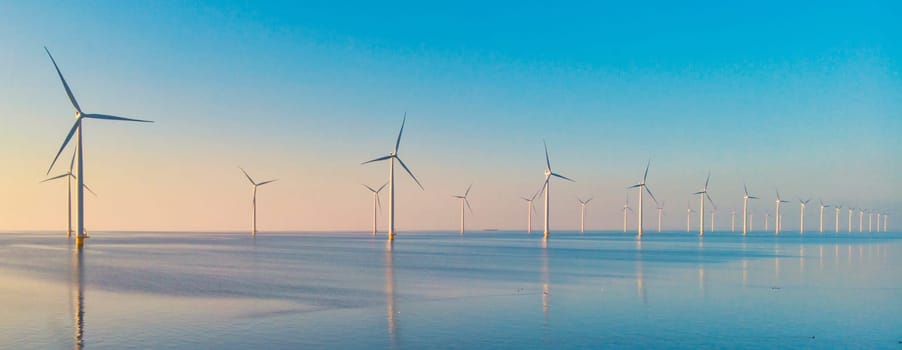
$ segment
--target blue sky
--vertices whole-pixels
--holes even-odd
[[[474,182],[474,227],[522,227],[519,197],[539,186],[542,168],[541,139],[548,139],[554,169],[577,179],[577,184],[555,184],[555,220],[564,228],[576,228],[576,195],[597,197],[590,225],[599,228],[619,228],[619,207],[650,156],[653,164],[649,182],[656,195],[674,206],[667,226],[681,227],[680,212],[711,170],[712,195],[722,208],[738,208],[743,182],[766,199],[755,205],[771,210],[773,189],[778,186],[789,198],[808,197],[898,211],[902,188],[899,184],[902,117],[900,6],[892,2],[792,4],[765,1],[746,5],[717,2],[573,3],[448,4],[400,3],[193,2],[2,2],[0,10],[8,18],[0,26],[0,160],[15,168],[0,178],[0,197],[18,199],[0,206],[0,228],[52,228],[42,217],[58,218],[60,189],[36,185],[71,122],[71,111],[41,46],[50,47],[85,110],[154,119],[154,126],[97,123],[86,130],[90,179],[106,193],[89,205],[98,226],[108,229],[243,229],[247,191],[235,166],[242,163],[253,174],[284,179],[270,191],[272,229],[365,229],[369,223],[367,195],[358,184],[384,181],[383,166],[359,167],[359,162],[389,151],[403,112],[411,116],[401,153],[428,190],[420,194],[409,181],[399,183],[401,219],[409,228],[452,229],[456,223],[456,203],[447,198]],[[336,225],[336,215],[348,216]]]

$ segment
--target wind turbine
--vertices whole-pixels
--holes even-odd
[[[527,202],[528,212],[527,229],[527,233],[531,235],[532,228],[531,219],[533,215],[536,212],[534,206],[534,199],[537,197],[541,190],[535,193],[529,198],[523,197],[520,198]]]
[[[749,211],[748,215],[748,230],[749,232],[753,232],[753,227],[754,219],[753,221],[754,215],[754,211]]]
[[[874,213],[875,213],[876,223],[876,232],[880,232],[880,227],[881,227],[880,223],[881,221],[880,219],[882,215],[879,210],[875,210]]]
[[[820,216],[820,220],[819,229],[820,233],[823,233],[823,216],[824,208],[830,207],[829,205],[823,204],[825,203],[821,200],[819,200]]]
[[[648,160],[646,168],[642,180],[638,184],[628,187],[628,189],[637,188],[639,189],[638,196],[638,235],[640,238],[643,234],[643,202],[644,192],[648,192],[648,193],[657,205],[657,201],[650,190],[647,186],[646,181],[650,164],[650,160]]]
[[[398,150],[404,126],[406,122],[406,112],[405,112],[401,127],[395,144],[394,151],[385,156],[370,160],[362,163],[362,164],[366,164],[385,160],[389,160],[389,225],[388,240],[393,240],[395,235],[394,218],[394,192],[394,164],[396,159],[398,162],[423,191],[423,187],[398,155]]]
[[[884,213],[884,228],[884,232],[887,232],[887,226],[888,218],[888,214]]]
[[[863,232],[863,219],[864,209],[860,208],[858,208],[859,212],[859,233]]]
[[[468,194],[472,186],[472,184],[468,186],[468,187],[463,195],[458,195],[452,196],[460,201],[460,233],[462,236],[465,232],[465,215],[464,206],[465,204],[472,214],[472,209],[468,201]]]
[[[550,185],[549,181],[552,176],[560,178],[568,181],[575,182],[574,180],[559,174],[552,171],[550,164],[550,159],[548,155],[547,145],[543,139],[543,145],[545,150],[546,166],[545,173],[544,171],[545,178],[543,186],[544,196],[544,239],[548,239],[550,231],[549,228],[550,210],[549,206],[550,194]]]
[[[778,190],[776,190],[776,198],[775,227],[775,234],[779,234],[781,230],[781,218],[780,211],[781,203],[789,203],[789,201],[782,200],[781,198]]]
[[[690,202],[687,201],[687,233],[690,232],[691,228],[691,219],[690,221],[691,214],[692,212],[693,214],[694,210],[692,210]]]
[[[664,201],[662,201],[658,206],[657,204],[658,220],[658,231],[660,234],[662,227],[662,223],[663,209]]]
[[[868,232],[872,232],[872,223],[873,211],[874,210],[870,209],[868,211]]]
[[[768,232],[769,230],[768,226],[769,224],[769,212],[767,211],[765,211],[765,232]],[[775,225],[776,227],[776,222]]]
[[[851,233],[852,231],[852,220],[854,208],[850,206],[848,209],[848,233]]]
[[[736,212],[735,209],[732,209],[731,212],[731,232],[735,232],[735,216]]]
[[[714,207],[713,209],[712,207],[710,214],[711,214],[710,218],[711,224],[710,231],[713,232],[715,231],[715,223],[716,211],[716,207]],[[712,206],[713,208],[713,204],[712,202]]]
[[[373,194],[373,223],[372,234],[375,236],[377,233],[377,224],[378,210],[381,210],[381,202],[379,198],[379,193],[386,187],[388,183],[385,183],[377,189],[373,189],[373,188],[367,185],[362,185],[365,187]]]
[[[700,223],[699,232],[700,236],[704,236],[704,205],[706,196],[711,203],[712,207],[716,209],[716,206],[711,198],[708,193],[708,186],[710,178],[710,173],[709,171],[704,187],[701,191],[694,193],[700,196],[700,208],[699,212],[700,216]],[[713,223],[712,225],[712,231],[713,229]]]
[[[578,202],[579,202],[581,214],[580,217],[580,234],[584,233],[584,221],[586,209],[587,204],[592,201],[593,197],[592,199],[591,197],[586,200],[583,200],[579,198],[577,198]]]
[[[92,119],[113,120],[143,122],[151,122],[151,121],[126,118],[111,115],[83,113],[75,97],[59,69],[54,59],[46,47],[45,49],[53,64],[67,95],[70,102],[75,109],[75,121],[46,173],[49,174],[60,155],[74,134],[76,137],[76,149],[75,151],[78,165],[76,177],[77,181],[77,222],[76,245],[83,246],[85,236],[84,219],[84,170],[82,132],[82,119]]]
[[[629,205],[628,196],[626,200],[622,210],[623,210],[623,232],[626,233],[627,231],[627,211],[633,212],[632,211],[632,207],[631,209]]]
[[[800,206],[800,233],[804,234],[804,226],[805,212],[806,206],[810,201],[810,199],[806,200],[801,200],[803,199],[799,198]]]
[[[838,233],[839,231],[839,220],[840,212],[843,206],[842,204],[839,205],[834,207],[835,211],[835,233]]]
[[[252,231],[252,235],[256,235],[257,231],[256,218],[256,200],[257,188],[264,185],[277,181],[276,179],[260,182],[259,183],[254,181],[243,168],[239,167],[239,168],[246,177],[253,187],[253,191],[252,208],[253,212],[252,217],[252,222],[253,226]]]
[[[752,196],[748,193],[747,187],[748,186],[744,185],[743,206],[743,235],[748,234],[746,233],[752,229],[749,227],[747,231],[747,226],[751,226],[751,219],[747,218],[749,214],[748,209],[748,199],[758,199],[758,197]]]
[[[67,173],[52,177],[44,180],[39,183],[42,183],[59,179],[63,178],[67,178],[67,214],[68,222],[67,237],[71,237],[72,231],[72,201],[71,180],[76,176],[72,173],[75,156],[74,152],[73,155],[72,160],[70,163],[70,167]],[[96,196],[96,194],[86,185],[84,185],[84,189],[88,191],[92,194]]]

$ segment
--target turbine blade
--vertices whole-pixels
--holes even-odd
[[[71,173],[74,167],[74,164],[75,158],[77,154],[77,149],[73,149],[73,153],[70,162],[69,173]]]
[[[646,184],[645,189],[651,197],[656,204],[657,205],[658,205],[658,201],[657,200],[650,190],[648,186]]]
[[[98,195],[95,192],[90,189],[87,185],[83,185],[84,189],[85,189],[89,192],[96,197]]]
[[[279,180],[277,179],[272,179],[274,180],[265,181],[255,185],[260,186],[268,184]]]
[[[746,196],[749,196],[747,188],[747,185],[744,184],[744,191]]]
[[[552,173],[551,175],[568,181],[574,182],[576,181],[567,177],[556,173]]]
[[[369,163],[381,161],[392,158],[394,156],[392,155],[388,155],[386,156],[385,156],[374,159],[361,163],[361,165],[367,164]]]
[[[378,192],[377,191],[376,196],[377,206],[380,213],[382,210],[381,203],[381,199],[378,194]]]
[[[81,121],[79,118],[74,124],[67,135],[63,143],[48,169],[47,174],[51,171],[54,165],[61,153],[63,151],[75,132],[80,126]]]
[[[593,200],[595,198],[591,197],[589,199],[584,202],[587,204]]]
[[[637,185],[630,186],[625,189],[631,189],[636,188],[642,186],[642,184],[635,184]]]
[[[527,202],[528,202],[530,201],[531,200],[525,197],[519,197],[522,199]]]
[[[406,112],[404,112],[404,116],[402,121],[402,125],[399,131],[399,132],[394,150],[394,154],[398,153],[399,146],[401,139],[405,123],[406,123]]]
[[[750,196],[747,198],[752,199],[760,199],[758,197]]]
[[[243,168],[239,166],[239,168],[243,173],[252,185],[256,185],[256,183]]]
[[[101,114],[83,114],[83,117],[87,118],[108,120],[127,121],[140,122],[149,123],[153,123],[153,121],[137,119],[121,117],[109,115]]]
[[[464,201],[467,207],[471,214],[473,213],[473,211],[467,198],[464,198]]]
[[[369,186],[365,184],[363,184],[363,186],[372,192],[376,193],[375,192],[377,191],[375,190]]]
[[[40,183],[42,183],[58,179],[70,176],[70,175],[71,174],[68,173],[64,174],[52,177],[39,182]]]
[[[543,144],[545,153],[546,163],[546,169],[551,169],[550,165],[550,161],[547,148],[547,144],[545,140],[543,138]]]
[[[465,192],[464,197],[466,198],[468,194],[469,193],[472,186],[472,184],[470,184]]]
[[[707,176],[704,189],[707,190],[710,178],[710,172],[709,170],[708,176]]]
[[[647,163],[647,164],[643,178],[642,184],[643,182],[643,185],[646,181],[649,168],[650,164],[650,158]]]
[[[69,86],[61,73],[60,69],[59,69],[57,64],[47,48],[48,47],[44,47],[53,64],[58,75],[63,85],[69,99],[74,108],[81,114],[81,109],[74,96]]]
[[[406,165],[400,158],[396,156],[395,158],[397,159],[404,169],[406,171],[422,190],[424,190],[423,186],[421,184]]]
[[[381,192],[381,190],[383,190],[388,184],[388,182],[386,182],[375,191],[377,193]]]
[[[705,191],[705,195],[716,211],[716,205],[713,201],[713,199],[711,199],[710,195],[706,192]]]
[[[698,191],[700,192],[696,192],[691,195],[694,195],[704,194],[707,192],[703,191]]]

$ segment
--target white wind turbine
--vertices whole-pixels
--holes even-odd
[[[710,231],[713,232],[715,231],[715,226],[716,210],[716,206],[715,208],[712,202],[712,207],[710,214],[710,223],[711,221]]]
[[[735,216],[736,212],[735,209],[732,209],[731,212],[731,232],[735,232]]]
[[[823,233],[823,216],[824,208],[827,208],[831,206],[825,204],[822,200],[819,200],[820,216],[820,220],[819,229],[820,233]]]
[[[863,232],[863,221],[864,209],[860,208],[858,208],[859,212],[859,233]]]
[[[839,231],[839,219],[841,210],[843,207],[843,205],[841,204],[835,207],[834,206],[835,212],[835,233],[838,233]]]
[[[643,234],[643,201],[644,193],[642,192],[647,192],[655,202],[657,205],[657,201],[648,187],[646,181],[650,164],[650,160],[648,160],[646,168],[642,180],[638,184],[628,187],[628,189],[637,188],[639,189],[638,196],[638,225],[637,233],[640,238]]]
[[[888,214],[884,213],[884,228],[884,232],[888,232],[887,231]]]
[[[781,198],[778,190],[776,190],[776,197],[775,204],[776,202],[775,221],[775,234],[779,234],[781,230],[781,219],[780,208],[782,203],[789,203],[789,201],[782,200]]]
[[[393,240],[395,235],[394,216],[395,211],[394,208],[394,164],[396,159],[398,162],[422,190],[424,188],[401,159],[398,155],[398,150],[405,123],[406,123],[406,112],[395,144],[394,151],[385,156],[370,160],[362,163],[362,164],[366,164],[385,160],[389,160],[389,225],[388,239]]]
[[[373,189],[373,188],[367,185],[362,185],[365,187],[373,194],[373,223],[372,234],[375,236],[377,233],[377,224],[378,210],[381,210],[381,202],[379,197],[379,193],[386,187],[388,183],[387,182],[381,186],[377,189]]]
[[[277,181],[276,179],[260,182],[259,183],[254,181],[243,168],[239,167],[239,168],[246,177],[253,187],[252,208],[252,235],[256,235],[257,231],[256,218],[257,209],[256,211],[256,200],[257,188],[264,185]]]
[[[586,200],[583,200],[579,198],[577,198],[578,202],[580,206],[580,234],[584,233],[584,220],[586,211],[586,207],[588,203],[592,201],[594,199],[591,197]]]
[[[872,223],[873,211],[874,210],[870,209],[868,211],[868,232],[872,232]]]
[[[882,215],[879,210],[875,210],[874,213],[875,213],[876,223],[876,232],[880,232],[880,226],[881,228],[880,221],[881,221],[880,219]]]
[[[527,218],[527,234],[531,234],[532,229],[532,225],[531,221],[532,217],[536,212],[534,206],[534,199],[538,196],[541,191],[534,193],[530,198],[523,197],[520,198],[527,202],[527,209],[528,213]]]
[[[468,186],[468,187],[463,195],[456,195],[452,197],[459,200],[460,204],[460,233],[462,236],[465,232],[465,210],[464,206],[466,205],[467,209],[469,209],[472,214],[472,209],[468,201],[468,194],[471,190],[472,184]]]
[[[804,233],[804,222],[806,209],[806,205],[810,202],[810,199],[806,200],[801,200],[803,199],[799,198],[800,206],[800,233]]]
[[[623,212],[623,232],[626,233],[627,231],[627,211],[633,212],[632,211],[632,207],[631,209],[629,205],[628,196],[627,198],[624,205],[622,210]]]
[[[853,220],[852,222],[853,214],[855,208],[854,208],[850,206],[848,209],[848,233],[851,233],[852,231],[852,226]]]
[[[65,90],[69,100],[75,109],[75,121],[49,168],[46,174],[49,174],[60,155],[74,134],[76,137],[76,148],[75,152],[78,166],[75,176],[77,180],[76,194],[77,206],[77,222],[76,245],[81,247],[84,243],[85,234],[84,215],[84,171],[82,125],[83,118],[92,119],[113,120],[143,122],[150,122],[150,121],[134,119],[102,114],[93,114],[83,113],[75,97],[49,51],[45,46],[45,50],[50,58]]]
[[[52,177],[41,181],[41,183],[51,181],[62,178],[67,178],[67,216],[68,222],[67,237],[70,237],[73,232],[72,227],[72,201],[71,180],[76,177],[73,173],[73,169],[75,157],[74,152],[70,165],[69,170],[67,173]],[[96,195],[87,185],[84,185],[85,190],[89,191],[91,194]]]
[[[544,193],[544,238],[548,239],[550,231],[549,226],[549,219],[550,209],[549,205],[550,197],[550,180],[551,176],[560,178],[568,181],[575,182],[574,180],[556,173],[552,171],[550,164],[550,160],[547,149],[547,145],[543,139],[543,144],[545,152],[546,164],[545,173],[544,171],[545,178],[542,190]]]
[[[658,232],[660,233],[662,229],[662,221],[664,201],[661,202],[661,203],[657,205],[658,221]]]
[[[748,231],[752,231],[750,227],[747,230],[747,225],[751,226],[751,218],[749,218],[748,203],[748,199],[758,199],[758,197],[752,196],[748,193],[747,187],[748,186],[744,185],[743,206],[743,235],[747,234]]]
[[[764,232],[768,232],[769,230],[768,226],[769,224],[769,212],[767,211],[765,211],[765,228]],[[776,226],[776,223],[775,224]]]
[[[695,212],[691,207],[690,201],[689,203],[687,200],[687,222],[686,220],[687,226],[687,233],[691,231],[691,215],[694,211]]]
[[[748,215],[748,230],[749,232],[753,232],[753,227],[754,219],[753,221],[754,215],[754,211],[749,211]]]
[[[699,232],[700,236],[704,236],[704,208],[705,198],[707,197],[708,201],[711,203],[712,207],[716,209],[716,206],[711,198],[708,193],[708,186],[710,178],[710,173],[709,171],[704,187],[701,191],[694,193],[700,196],[700,208],[699,212],[700,216],[700,223]],[[713,229],[713,220],[712,222],[712,231]]]

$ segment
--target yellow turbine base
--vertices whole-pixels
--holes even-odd
[[[81,235],[77,235],[75,239],[76,246],[79,247],[83,247],[84,245],[84,240],[89,237]]]

